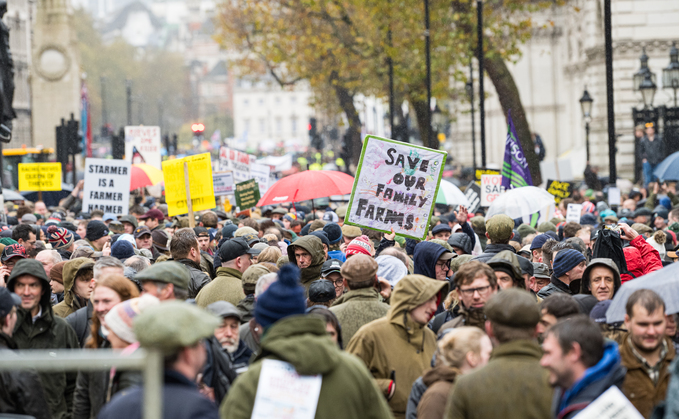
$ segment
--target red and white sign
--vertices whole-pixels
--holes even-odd
[[[236,183],[248,180],[252,178],[250,171],[250,163],[256,163],[256,156],[252,155],[233,149],[225,147],[221,147],[219,156],[220,168],[222,170],[229,170],[233,172],[233,178]]]
[[[132,164],[145,163],[162,170],[161,145],[161,134],[160,127],[156,126],[125,126],[125,160],[131,162]]]
[[[487,207],[491,205],[494,200],[498,197],[504,192],[504,188],[502,186],[502,175],[481,175],[481,201],[480,206]]]

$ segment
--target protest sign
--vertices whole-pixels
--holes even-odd
[[[567,222],[574,222],[579,223],[580,221],[583,204],[568,204],[567,210],[566,221]]]
[[[318,403],[323,379],[321,375],[302,376],[297,373],[293,365],[283,361],[269,359],[265,359],[262,363],[251,419],[287,418],[292,419],[314,419]]]
[[[446,152],[422,147],[369,135],[365,139],[344,223],[389,233],[393,227],[396,234],[416,239],[425,239],[428,231],[431,215],[437,194],[446,157]]]
[[[610,187],[608,190],[608,204],[611,206],[621,205],[621,192],[619,188],[615,187]]]
[[[250,175],[250,164],[256,162],[256,156],[252,155],[236,150],[225,147],[221,147],[219,156],[220,168],[222,170],[229,170],[233,172],[234,180],[237,182],[241,182],[252,178]]]
[[[168,215],[172,216],[187,213],[189,209],[187,202],[186,180],[184,167],[184,163],[187,162],[189,190],[193,207],[192,211],[200,211],[216,207],[213,186],[213,180],[210,153],[197,154],[180,159],[167,160],[162,163],[165,186],[166,201],[168,206]]]
[[[260,191],[260,195],[262,195],[268,190],[269,186],[270,166],[256,163],[250,163],[250,178],[256,180],[259,186]]]
[[[480,184],[482,174],[483,175],[499,175],[501,174],[500,170],[496,169],[481,168],[477,168],[475,171],[475,178],[476,182],[479,182],[476,184]]]
[[[564,182],[556,180],[547,180],[547,192],[553,195],[555,199],[555,203],[558,205],[562,200],[571,196],[573,192],[575,184],[571,182]]]
[[[642,419],[643,417],[616,385],[612,386],[604,392],[596,399],[588,405],[575,416],[574,419]]]
[[[261,198],[258,183],[253,179],[252,179],[236,184],[234,192],[237,206],[241,211],[255,206],[260,199]]]
[[[475,181],[470,182],[465,191],[465,195],[470,205],[467,211],[471,214],[475,213],[479,209],[480,205],[480,200],[481,190],[480,186],[476,184]]]
[[[61,169],[62,171],[61,163],[18,163],[18,191],[58,191],[62,190],[61,180],[62,176]]]
[[[504,189],[502,185],[502,175],[481,175],[481,187],[480,185],[481,192],[480,207],[486,207],[490,206],[495,199],[500,196],[500,194],[504,192]]]
[[[155,167],[161,170],[161,134],[160,127],[156,126],[125,126],[125,159],[134,164],[141,163],[145,163]]]
[[[232,172],[228,171],[223,172],[213,172],[213,187],[215,196],[232,195],[234,188],[234,181]]]
[[[89,213],[96,209],[117,215],[127,215],[129,206],[130,170],[131,162],[122,160],[87,158],[85,164],[84,175],[84,193],[82,211]]]

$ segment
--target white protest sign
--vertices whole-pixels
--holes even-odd
[[[238,183],[252,178],[250,175],[250,164],[256,162],[256,156],[252,155],[236,150],[225,147],[221,147],[219,156],[220,168],[222,170],[228,170],[233,171],[234,181]]]
[[[84,174],[84,193],[82,211],[90,213],[94,210],[98,209],[106,213],[111,213],[117,215],[127,215],[129,207],[130,169],[131,162],[122,160],[87,158],[85,163]]]
[[[360,226],[388,233],[392,229],[401,236],[424,240],[428,231],[430,218],[437,194],[446,157],[446,152],[426,148],[369,135],[365,139],[344,224]]]
[[[217,196],[229,195],[233,195],[234,187],[234,181],[232,172],[228,171],[224,172],[213,172],[213,181],[214,195]]]
[[[262,364],[254,405],[251,417],[253,419],[313,419],[315,416],[322,383],[322,375],[304,376],[299,375],[291,364],[279,360],[265,359]]]
[[[568,205],[567,209],[566,222],[574,222],[579,223],[580,221],[583,204],[571,204],[573,203],[569,204]]]
[[[608,189],[608,202],[609,206],[620,205],[621,203],[621,193],[620,189],[615,187],[612,187]]]
[[[632,404],[616,386],[612,386],[602,394],[574,417],[574,419],[642,419],[643,417],[635,408]]]
[[[261,196],[269,189],[270,166],[262,164],[254,163],[250,163],[250,178],[255,179],[258,183]]]
[[[160,127],[156,126],[125,126],[125,159],[133,164],[142,163],[148,164],[162,170],[161,147],[161,134]]]
[[[500,196],[500,194],[504,192],[504,188],[502,186],[502,175],[481,175],[481,200],[480,207],[489,207],[496,198]]]

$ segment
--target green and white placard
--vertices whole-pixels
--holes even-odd
[[[365,139],[346,216],[344,223],[389,233],[393,227],[396,234],[416,239],[426,239],[431,216],[434,206],[446,158],[446,152],[427,148],[369,135]]]

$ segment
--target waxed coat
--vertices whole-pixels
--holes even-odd
[[[452,389],[456,378],[461,372],[456,368],[444,365],[440,365],[428,371],[423,375],[423,383],[428,387],[422,396],[417,407],[417,419],[440,419],[444,417],[447,400]]]
[[[74,289],[76,274],[81,265],[92,262],[90,258],[81,257],[69,261],[64,265],[63,272],[64,300],[53,307],[54,314],[62,318],[65,318],[79,309],[85,306],[85,304],[81,304],[81,300],[76,295]]]
[[[310,235],[299,238],[287,248],[287,253],[290,263],[297,264],[294,252],[296,246],[304,249],[312,256],[312,260],[310,266],[301,270],[301,283],[304,287],[307,293],[311,282],[320,279],[322,266],[325,261],[325,254],[322,241],[317,236]]]
[[[328,337],[323,320],[310,316],[291,316],[278,321],[269,328],[263,337],[261,343],[262,348],[247,371],[236,380],[227,397],[222,403],[220,409],[220,419],[248,419],[252,416],[263,359],[274,359],[284,361],[293,365],[300,375],[322,375],[322,383],[315,415],[315,419],[350,419],[357,418],[374,419],[391,417],[387,404],[361,361],[343,351]]]
[[[342,328],[342,342],[349,342],[354,335],[362,326],[380,318],[385,317],[389,309],[389,305],[384,303],[379,300],[380,295],[374,287],[369,287],[349,291],[338,298],[330,309],[336,316]]]
[[[361,358],[374,377],[381,391],[387,395],[393,375],[396,387],[393,396],[389,401],[389,405],[395,418],[404,418],[411,388],[416,379],[430,368],[432,357],[436,349],[436,336],[427,326],[415,322],[409,312],[424,303],[434,296],[442,297],[448,294],[448,281],[437,281],[421,275],[408,275],[399,281],[393,291],[391,298],[391,307],[386,317],[374,321],[360,328],[348,344],[346,351]]]
[[[548,382],[548,372],[540,366],[542,351],[536,340],[516,340],[501,344],[494,349],[489,362],[486,366],[457,378],[448,402],[445,419],[486,419],[491,418],[514,419],[543,419],[551,417],[552,389]]]
[[[221,267],[217,269],[217,275],[214,280],[203,287],[197,295],[195,299],[198,306],[204,308],[217,301],[226,301],[232,303],[235,307],[245,296],[242,284],[242,273],[234,268]]]

